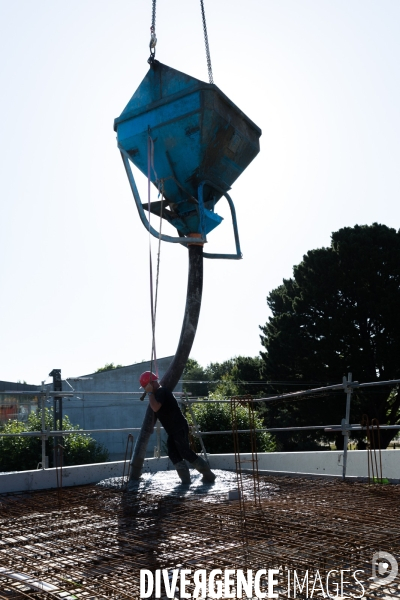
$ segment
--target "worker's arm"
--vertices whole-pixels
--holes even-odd
[[[154,412],[158,412],[162,405],[162,404],[155,399],[154,392],[148,392],[149,399],[149,403],[151,407]]]

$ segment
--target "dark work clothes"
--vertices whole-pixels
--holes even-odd
[[[176,399],[170,390],[161,387],[156,390],[154,394],[156,401],[162,405],[160,409],[155,414],[160,421],[168,435],[167,443],[168,455],[174,465],[184,459],[191,463],[196,460],[197,456],[190,448],[188,436],[189,430],[187,421],[180,409]]]
[[[186,427],[172,434],[168,435],[167,444],[168,451],[168,455],[171,461],[174,465],[184,459],[191,463],[197,459],[197,456],[195,452],[191,450],[188,437],[189,429],[186,421]]]
[[[160,421],[168,435],[180,430],[187,426],[187,422],[178,405],[177,401],[172,392],[163,387],[159,387],[154,394],[156,401],[162,405],[156,414],[157,417]]]

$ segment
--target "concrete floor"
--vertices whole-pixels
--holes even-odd
[[[238,480],[235,472],[218,469],[212,470],[217,476],[213,484],[202,483],[202,476],[195,470],[191,469],[191,485],[182,485],[175,470],[143,473],[140,480],[129,482],[129,490],[135,493],[168,497],[195,498],[200,498],[205,501],[223,501],[229,499],[230,493],[238,490]],[[122,489],[125,485],[122,477],[115,477],[102,480],[97,486],[109,489]],[[248,484],[252,482],[252,478],[245,476],[245,482],[244,497],[249,500],[253,495],[253,487]],[[267,485],[264,480],[262,488],[262,493],[263,497],[268,495],[272,490],[274,486]]]

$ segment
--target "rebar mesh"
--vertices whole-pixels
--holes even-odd
[[[371,557],[377,551],[389,552],[399,559],[400,551],[400,487],[289,478],[260,477],[260,500],[262,511],[252,503],[246,504],[246,529],[247,545],[243,543],[240,525],[241,519],[240,504],[212,492],[200,497],[127,492],[93,486],[29,493],[0,495],[0,599],[38,598],[42,599],[53,598],[96,600],[105,598],[120,599],[140,599],[139,580],[140,569],[235,569],[243,569],[247,561],[251,569],[279,569],[283,573],[296,569],[298,573],[318,570],[322,578],[332,569],[364,569],[365,598],[381,598],[400,597],[399,585],[370,587],[366,579],[371,576]],[[287,578],[279,578],[279,597],[287,597]],[[243,474],[244,485],[251,492],[253,485],[252,478]],[[16,579],[17,574],[29,577],[25,582]],[[305,594],[297,592],[297,598],[306,598]],[[40,591],[39,585],[49,586]],[[352,593],[359,595],[359,588]]]

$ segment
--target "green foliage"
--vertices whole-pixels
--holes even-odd
[[[0,471],[13,471],[35,469],[38,463],[41,459],[41,444],[40,439],[31,437],[0,437]],[[12,434],[27,431],[27,424],[14,420],[10,420],[2,426],[1,433]]]
[[[235,396],[241,395],[239,387],[230,372],[222,375],[218,383],[211,388],[214,390],[213,395],[220,396],[226,398],[231,398]]]
[[[193,397],[203,397],[207,395],[208,391],[208,377],[205,371],[195,359],[188,359],[182,376],[183,384],[183,391],[184,391]],[[198,383],[192,383],[194,382],[200,382]]]
[[[225,361],[221,363],[211,363],[207,366],[206,371],[207,378],[211,381],[217,382],[221,380],[225,377],[229,376],[230,373],[234,364],[234,358]]]
[[[261,397],[265,386],[262,381],[262,369],[263,363],[261,357],[250,357],[238,356],[230,360],[229,371],[222,378],[222,386],[228,381],[232,382],[234,386],[230,394],[223,389],[225,395],[251,395],[255,397]]]
[[[29,436],[25,437],[0,437],[0,471],[16,471],[36,469],[38,464],[41,460],[42,446],[41,438]],[[108,452],[106,448],[97,442],[87,434],[79,433],[79,425],[73,425],[67,416],[64,416],[62,425],[64,430],[76,430],[76,433],[64,437],[63,448],[63,457],[65,466],[103,462],[108,461]],[[30,413],[26,423],[10,420],[2,427],[2,433],[19,433],[25,431],[41,431],[41,413]],[[49,466],[53,466],[54,438],[50,438],[46,443],[46,453],[49,458]],[[45,409],[45,429],[53,430],[53,409]]]
[[[232,431],[232,425],[231,411],[229,403],[211,403],[206,402],[193,405],[194,414],[199,428],[201,432],[212,431]],[[216,435],[205,436],[203,439],[207,452],[214,454],[219,453],[230,453],[234,452],[233,438],[232,434]],[[256,434],[257,440],[257,451],[261,452],[272,451],[275,449],[273,441],[270,435],[266,432],[260,432]],[[238,416],[238,429],[250,429],[248,408],[244,407],[239,407],[237,412]],[[251,451],[250,433],[239,434],[239,444],[241,452],[247,452]],[[255,428],[263,428],[262,419],[256,416],[255,419]],[[221,394],[212,394],[209,399],[220,400],[223,398]],[[196,452],[201,450],[199,442],[196,438]],[[187,413],[188,420],[191,424],[191,418],[190,413]]]
[[[115,366],[113,362],[109,363],[107,363],[102,367],[98,368],[95,372],[97,373],[112,370],[123,367],[124,366],[120,364],[116,365]]]
[[[248,357],[238,356],[221,363],[211,363],[205,368],[201,367],[197,361],[193,359],[189,359],[183,373],[183,388],[194,397],[207,397],[209,393],[218,393],[228,397],[239,395],[248,395],[259,396],[263,391],[261,370],[263,364],[260,357]],[[185,383],[185,381],[190,381],[193,383]]]
[[[346,227],[332,234],[331,247],[309,251],[303,258],[303,262],[293,268],[293,278],[286,280],[269,294],[267,301],[273,315],[262,329],[263,377],[268,380],[297,384],[304,387],[337,383],[350,371],[358,381],[376,381],[400,378],[400,310],[400,232],[375,223],[371,226]],[[344,392],[329,398],[299,401],[291,404],[281,404],[265,411],[265,421],[268,426],[327,424],[339,424],[344,415]],[[352,397],[351,422],[360,422],[362,414],[367,413],[370,419],[377,418],[380,423],[396,424],[400,423],[400,393],[390,394],[390,389],[377,387],[362,393],[358,390]],[[291,449],[309,439],[323,439],[324,433],[291,435]],[[395,431],[381,430],[381,447],[386,447],[394,435]],[[293,391],[293,386],[279,385],[274,391]],[[283,434],[277,436],[284,447],[290,441]],[[336,439],[337,446],[344,442],[340,433]]]

